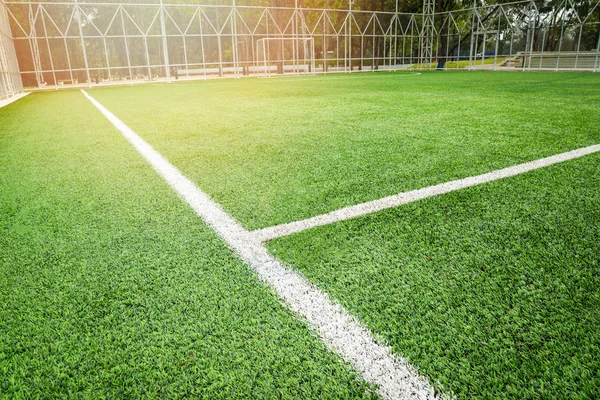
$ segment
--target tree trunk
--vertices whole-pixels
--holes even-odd
[[[439,32],[438,43],[437,62],[438,60],[437,69],[443,69],[447,61],[446,57],[448,38],[449,31],[448,26],[450,24],[444,24],[442,19],[441,23],[443,24],[438,31]]]

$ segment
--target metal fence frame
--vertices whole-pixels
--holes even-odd
[[[224,5],[156,4],[143,4],[92,2],[6,2],[12,21],[14,40],[20,50],[21,74],[31,83],[34,76],[34,85],[69,83],[86,83],[164,79],[170,81],[177,69],[179,78],[190,77],[189,70],[218,69],[218,76],[228,75],[239,76],[258,65],[256,45],[262,38],[311,39],[323,50],[315,58],[317,64],[315,72],[347,72],[358,70],[395,69],[400,56],[396,44],[400,38],[410,38],[412,45],[411,52],[404,51],[401,58],[411,65],[418,60],[419,24],[417,15],[357,10],[315,9],[292,7],[271,7]],[[109,24],[98,27],[90,11],[100,9],[109,10]],[[50,9],[59,7],[70,15],[59,24]],[[142,26],[132,11],[139,10],[150,16],[151,23]],[[123,41],[119,46],[125,56],[118,59],[114,53],[115,41]],[[406,29],[411,34],[401,33],[401,18],[409,21]],[[190,18],[181,23],[176,14],[183,14]],[[271,62],[283,62],[283,57],[272,56]],[[132,44],[135,40],[139,51],[133,53]]]
[[[550,70],[554,71],[581,70],[599,72],[600,68],[599,56],[600,52],[600,18],[596,21],[591,20],[592,15],[600,16],[600,1],[594,0],[588,2],[589,8],[588,13],[580,14],[572,0],[564,0],[551,10],[540,11],[535,1],[517,2],[491,5],[435,14],[435,19],[442,22],[434,29],[437,52],[436,59],[448,62],[460,60],[467,62],[467,69],[496,69],[505,67],[508,62],[512,61],[523,71]],[[585,49],[582,39],[585,27],[596,29],[596,37],[594,47]],[[554,50],[548,50],[546,39],[552,34]],[[460,51],[460,39],[466,40],[463,44],[468,50],[466,54]],[[440,46],[440,41],[446,41],[446,46]],[[561,57],[571,61],[565,63],[561,61]],[[446,52],[440,53],[439,48],[444,48]],[[466,23],[458,24],[459,19]],[[451,47],[455,51],[448,51]],[[452,41],[456,44],[451,46]]]
[[[11,32],[9,25],[8,13],[4,4],[0,3],[0,102],[9,98],[23,91],[20,72]]]
[[[310,73],[346,72],[409,69],[433,69],[443,60],[445,69],[460,68],[477,69],[498,69],[516,65],[522,70],[549,69],[556,70],[571,69],[566,61],[574,57],[573,69],[599,71],[600,45],[594,49],[582,48],[583,28],[599,24],[588,19],[597,10],[600,0],[596,1],[587,15],[579,15],[572,0],[564,0],[552,14],[540,12],[534,0],[471,8],[441,13],[411,14],[353,9],[351,0],[347,9],[323,9],[296,7],[276,7],[237,5],[235,0],[229,5],[201,4],[171,4],[158,0],[149,0],[145,3],[109,2],[100,0],[82,1],[4,1],[9,16],[23,81],[32,86],[86,84],[182,79],[205,79],[209,76],[239,76],[260,73],[257,45],[261,39],[280,38],[304,43],[308,39],[313,39],[315,66]],[[272,62],[282,64],[295,57],[280,53],[287,50],[280,48],[267,58]],[[544,52],[544,42],[551,32],[559,51]],[[433,0],[425,0],[431,12]]]

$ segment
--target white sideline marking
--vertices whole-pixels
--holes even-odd
[[[0,108],[4,107],[28,95],[29,95],[30,92],[22,92],[6,99],[0,101]]]
[[[137,150],[176,192],[185,200],[200,217],[218,233],[221,237],[239,256],[243,260],[255,270],[260,279],[272,286],[292,311],[305,318],[309,325],[318,332],[328,348],[339,354],[359,372],[367,382],[378,386],[378,393],[385,399],[430,399],[436,397],[427,379],[418,374],[416,370],[402,358],[394,355],[388,347],[378,343],[368,330],[364,327],[341,306],[332,302],[327,295],[314,286],[299,274],[289,269],[280,261],[268,253],[268,251],[256,237],[240,225],[206,194],[201,191],[146,142],[115,116],[83,90],[82,92]]]
[[[513,176],[594,153],[600,152],[600,144],[598,144],[509,167],[478,175],[393,195],[379,199],[342,208],[331,212],[306,219],[255,230],[251,232],[259,242],[263,242],[286,236],[317,227],[351,219],[386,209],[395,207],[431,197]]]

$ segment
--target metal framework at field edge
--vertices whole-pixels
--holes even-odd
[[[0,11],[0,97],[22,90],[21,80],[28,87],[95,84],[157,80],[192,79],[228,76],[321,73],[440,68],[600,71],[600,0],[585,0],[585,8],[570,0],[564,0],[558,6],[542,9],[533,0],[479,6],[447,12],[435,12],[435,0],[423,0],[423,14],[355,10],[350,0],[346,9],[301,8],[296,0],[294,7],[275,7],[236,5],[236,0],[229,5],[199,4],[170,4],[162,1],[143,3],[92,1],[2,1]]]

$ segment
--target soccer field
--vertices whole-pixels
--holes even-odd
[[[372,338],[443,396],[465,398],[589,398],[600,392],[600,151],[600,75],[588,73],[429,73],[332,75],[295,78],[250,79],[96,88],[86,91],[220,206],[250,242],[248,253],[266,247],[275,260],[314,286],[314,293],[344,310]],[[79,90],[32,94],[0,110],[0,394],[9,397],[83,397],[332,398],[394,397],[394,384],[386,388],[352,357],[343,340],[328,335],[326,323],[313,320],[311,305],[296,303],[295,286],[278,287],[245,251],[243,240],[229,236],[167,178],[169,186],[99,110]],[[482,181],[383,206],[374,206],[380,198],[482,175]],[[272,227],[329,214],[327,222],[300,224],[296,231],[259,236]],[[568,156],[502,176],[488,173],[568,152]],[[367,202],[364,210],[340,219],[336,210]]]

